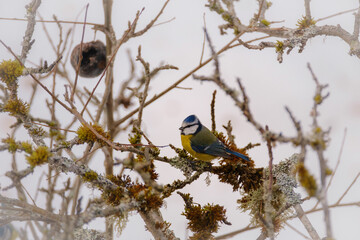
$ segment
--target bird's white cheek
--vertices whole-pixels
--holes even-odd
[[[199,126],[197,125],[193,125],[195,126],[188,127],[184,129],[183,130],[183,134],[186,135],[190,135],[194,134],[197,130]]]

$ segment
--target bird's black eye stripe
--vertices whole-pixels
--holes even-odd
[[[185,128],[188,128],[199,124],[197,123],[193,124],[183,127]]]
[[[190,127],[195,126],[200,124],[197,123],[193,123],[195,124],[188,125],[184,127],[181,127],[180,130],[183,130]]]

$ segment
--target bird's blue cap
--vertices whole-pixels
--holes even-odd
[[[189,123],[195,122],[194,121],[198,118],[194,115],[189,115],[188,117],[184,119],[184,122]]]

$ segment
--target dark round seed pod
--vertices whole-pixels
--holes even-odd
[[[97,41],[88,42],[82,44],[82,60],[80,66],[79,75],[82,77],[90,78],[99,76],[102,73],[106,66],[106,47],[101,41],[97,40]],[[71,63],[76,72],[79,60],[80,44],[78,44],[73,50],[71,56]]]

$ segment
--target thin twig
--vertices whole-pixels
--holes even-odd
[[[205,31],[204,30],[203,42],[202,46],[201,55],[199,63],[200,66],[202,63],[203,58],[204,54],[205,47],[206,35]],[[203,20],[204,24],[203,28],[206,29],[206,24],[205,13],[203,13]]]
[[[251,226],[250,224],[245,227],[241,229],[234,231],[230,233],[225,234],[215,237],[216,240],[220,240],[229,239],[241,233],[251,230],[258,228],[260,227],[258,226]]]
[[[33,34],[36,22],[35,19],[37,10],[41,3],[41,0],[32,0],[32,2],[28,5],[26,5],[27,19],[27,26],[26,30],[25,35],[22,42],[22,48],[21,55],[19,58],[21,63],[25,63],[25,61],[33,43],[34,43],[34,40],[31,41]]]
[[[209,58],[201,64],[198,65],[198,66],[191,70],[189,72],[179,79],[173,84],[163,91],[161,93],[157,94],[145,103],[144,106],[145,107],[149,105],[169,92],[173,89],[177,87],[179,84],[185,80],[194,73],[213,60],[213,56]],[[129,113],[125,116],[119,120],[115,122],[115,126],[117,126],[121,124],[138,112],[139,108],[136,108],[136,109]],[[218,55],[228,50],[229,46],[239,38],[243,33],[240,33],[221,49],[215,54]]]
[[[352,182],[342,195],[335,204],[336,205],[340,204],[340,203],[342,200],[346,195],[351,188],[355,183],[359,177],[360,176],[360,172],[359,172]]]
[[[306,21],[310,22],[312,17],[311,17],[310,2],[312,0],[304,0],[305,8],[305,13]]]
[[[355,40],[358,40],[359,38],[360,22],[360,7],[355,15],[353,36]]]
[[[66,129],[54,126],[51,126],[37,122],[33,122],[34,124],[39,125],[45,127],[47,127],[53,129],[60,130],[68,132],[76,133],[77,132],[69,129]]]
[[[160,11],[159,12],[154,19],[149,22],[145,27],[145,28],[137,32],[133,32],[131,35],[131,37],[135,37],[140,36],[142,35],[150,29],[155,23],[162,14],[170,0],[167,0],[164,4]],[[132,31],[136,30],[133,27]]]
[[[269,136],[266,140],[267,144],[269,159],[269,180],[267,184],[268,184],[264,194],[265,204],[264,209],[265,213],[265,217],[267,234],[268,237],[273,240],[275,236],[274,235],[274,226],[272,217],[273,207],[271,203],[272,199],[273,176],[273,156],[271,142],[271,136]],[[266,124],[265,129],[267,133],[269,130],[268,126]]]
[[[320,240],[320,238],[318,234],[313,226],[307,217],[302,208],[300,204],[298,204],[294,206],[295,211],[296,209],[297,215],[298,217],[303,224],[306,229],[313,240]]]
[[[344,130],[344,135],[342,141],[339,153],[336,165],[331,176],[327,186],[326,188],[326,192],[328,192],[328,190],[336,173],[341,160],[341,158],[344,146],[347,132],[347,129]],[[314,209],[316,209],[319,203],[320,203],[319,199],[313,208]]]
[[[285,226],[286,225],[295,232],[297,233],[305,239],[307,239],[311,240],[312,239],[308,237],[297,229],[291,225],[287,222],[285,222]]]
[[[319,131],[315,131],[315,138],[319,139],[323,144],[318,144],[314,147],[317,154],[320,164],[320,172],[321,186],[321,190],[318,196],[323,207],[325,224],[326,228],[327,237],[332,238],[332,228],[329,208],[328,207],[328,203],[326,191],[326,174],[327,166],[326,161],[324,155],[324,145],[326,142],[325,138],[327,133],[321,130]],[[313,110],[312,108],[313,125],[313,129],[321,129],[319,125],[317,120],[318,112],[317,108],[323,101],[323,100],[329,96],[329,93],[323,96],[321,91],[329,85],[321,85],[311,67],[310,63],[308,63],[307,66],[309,70],[316,85],[316,89],[314,97]]]
[[[256,20],[261,22],[261,21],[265,19],[265,14],[267,7],[266,8],[267,2],[266,0],[262,0],[258,1],[259,3],[259,10],[257,15],[257,19]]]
[[[82,50],[85,33],[86,25],[87,16],[89,4],[89,2],[86,6],[84,20],[82,35],[81,39],[79,52],[78,61],[76,69],[76,73],[75,77],[74,84],[70,98],[70,101],[74,101],[74,97],[77,85],[80,69],[83,57]]]
[[[171,18],[171,19],[161,22],[158,23],[153,25],[153,27],[156,27],[160,25],[166,24],[175,20],[177,18],[175,17]]]
[[[70,108],[67,106],[55,96],[54,96],[50,90],[37,79],[34,75],[30,73],[29,75],[47,92],[49,94],[62,106],[67,110],[70,112],[72,112]],[[24,66],[20,60],[16,55],[11,49],[11,48],[6,45],[1,39],[0,42],[19,62],[22,66]]]
[[[352,9],[344,11],[337,13],[321,18],[314,20],[317,22],[321,21],[337,16],[348,13],[358,10],[360,8],[356,8]]]
[[[73,24],[84,24],[84,22],[70,21],[60,20],[56,21],[52,20],[45,20],[41,19],[39,20],[35,20],[36,22],[49,23],[56,23]],[[20,21],[28,21],[28,19],[18,18],[12,18],[0,17],[0,20]],[[91,23],[87,22],[86,25],[97,26],[101,26],[101,24],[95,23]]]
[[[212,132],[215,132],[216,130],[215,112],[215,103],[216,95],[217,91],[215,89],[212,95],[211,108],[211,116],[212,126],[211,128]]]
[[[302,130],[300,122],[296,120],[292,113],[288,107],[285,107],[285,109],[288,113],[297,131],[297,138],[294,143],[296,145],[300,145],[301,149],[299,162],[304,162],[306,153],[306,143]]]
[[[132,29],[136,24],[141,13],[142,12],[138,12],[133,22],[125,32],[120,40],[117,45],[105,68],[101,76],[90,95],[82,110],[80,114],[83,115],[84,112],[87,106],[96,90],[99,84],[107,71],[107,70],[112,63],[118,51],[121,46],[125,41],[128,35]]]
[[[150,64],[143,59],[141,55],[141,44],[138,48],[138,55],[136,59],[136,60],[141,62],[144,68],[145,72],[144,74],[145,82],[144,90],[139,97],[139,101],[140,103],[138,115],[137,126],[140,130],[141,128],[142,115],[143,111],[145,102],[148,95],[148,90],[150,82]]]

